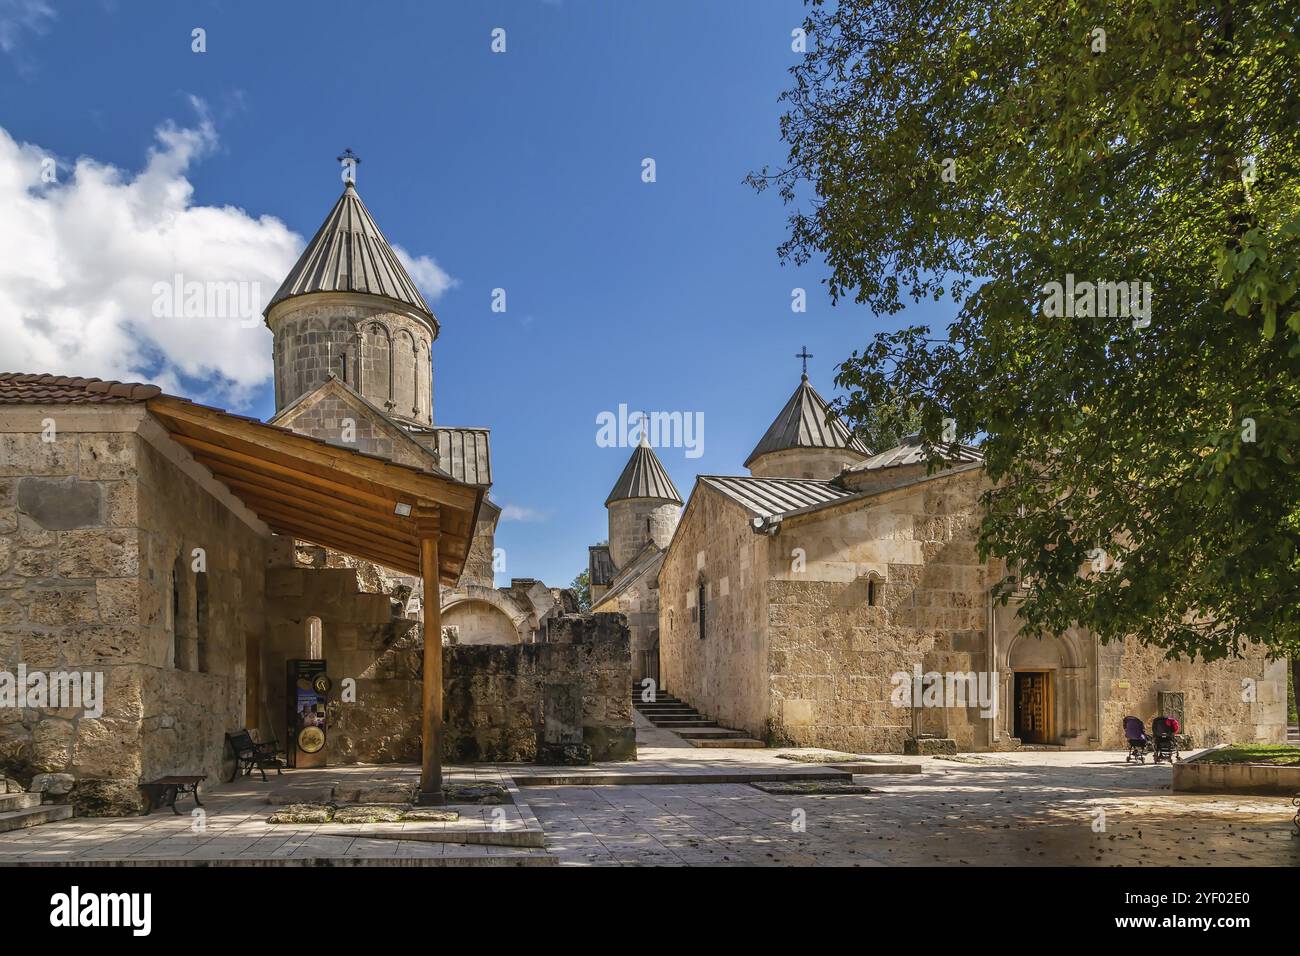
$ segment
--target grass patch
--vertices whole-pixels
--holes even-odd
[[[1251,744],[1249,745],[1233,745],[1207,753],[1198,758],[1200,762],[1220,764],[1225,763],[1255,763],[1279,766],[1300,766],[1300,748],[1292,746],[1265,744]]]

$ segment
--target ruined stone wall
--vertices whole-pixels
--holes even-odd
[[[444,756],[450,762],[525,761],[551,764],[635,759],[635,732],[632,720],[629,635],[620,614],[573,614],[551,620],[546,643],[505,646],[480,645],[444,647],[444,666],[446,715]]]
[[[331,763],[419,762],[421,751],[423,635],[419,622],[397,616],[398,610],[377,583],[351,568],[283,565],[267,568],[266,635],[263,650],[266,730],[283,743],[287,739],[285,704],[287,660],[308,657],[307,620],[314,615],[322,621],[322,650],[333,685],[328,697],[327,757]],[[578,633],[570,645],[519,645],[517,632],[512,645],[444,646],[448,759],[533,759],[537,752],[539,721],[548,686],[553,694],[573,693],[584,703],[577,742],[587,744],[594,760],[618,759],[631,734],[627,632],[617,615],[589,616],[601,625]],[[553,620],[556,641],[575,630],[568,615]],[[531,743],[520,743],[522,727],[532,728]],[[507,601],[506,592],[486,590],[495,601]],[[344,699],[348,678],[355,690],[353,699]],[[521,655],[509,653],[522,646],[535,649]],[[482,662],[482,674],[470,669]],[[455,620],[454,609],[443,625]]]
[[[276,404],[278,410],[324,382],[331,369],[378,407],[395,416],[427,425],[432,423],[432,331],[423,318],[381,304],[373,297],[336,293],[322,293],[285,300],[274,307],[267,321],[275,337],[274,349]]]
[[[976,473],[937,480],[784,524],[779,536],[769,540],[767,584],[771,707],[766,735],[774,742],[861,752],[900,752],[904,740],[916,732],[955,737],[960,750],[982,749],[987,734],[976,705],[968,708],[923,708],[917,713],[892,701],[895,673],[955,672],[986,671],[986,569],[974,551],[980,476]],[[877,604],[869,605],[870,581],[876,579]]]
[[[198,481],[136,432],[152,426],[155,441],[170,446],[142,407],[11,409],[0,415],[0,665],[12,673],[20,662],[30,670],[101,673],[105,684],[104,714],[93,718],[83,709],[0,709],[0,764],[11,775],[57,794],[76,784],[70,798],[82,815],[130,813],[140,807],[139,781],[170,773],[206,773],[213,781],[220,775],[225,732],[241,724],[245,634],[260,631],[262,538]],[[177,669],[171,574],[184,553],[179,581],[182,671]],[[200,586],[189,556],[194,547],[205,548],[207,570]],[[41,422],[48,417],[57,428],[54,442],[41,442]]]
[[[724,725],[762,735],[768,716],[768,621],[764,587],[767,538],[752,533],[746,512],[711,488],[701,483],[693,494],[677,536],[667,554],[659,576],[659,654],[662,687]],[[702,582],[705,589],[706,637],[699,638],[698,588]]]
[[[472,599],[459,602],[444,610],[441,623],[443,628],[455,628],[457,644],[521,644],[521,635],[509,616],[494,603]]]

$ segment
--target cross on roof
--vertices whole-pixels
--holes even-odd
[[[804,378],[807,379],[807,359],[814,357],[811,353],[807,353],[806,345],[801,347],[801,353],[796,353],[796,357],[802,359],[802,373]]]
[[[344,150],[343,153],[335,159],[342,164],[344,171],[344,179],[350,182],[355,181],[356,167],[362,160],[357,156],[350,147]]]

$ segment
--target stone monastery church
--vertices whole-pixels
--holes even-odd
[[[627,636],[620,619],[578,615],[575,594],[525,577],[494,587],[494,533],[500,510],[488,496],[493,477],[488,429],[435,422],[432,353],[440,325],[349,182],[264,312],[274,337],[275,415],[265,423],[162,394],[158,386],[43,374],[0,373],[0,675],[104,684],[93,708],[27,698],[25,707],[0,709],[0,773],[70,800],[83,815],[127,813],[141,808],[140,783],[173,773],[228,777],[233,759],[224,735],[245,728],[282,746],[291,763],[423,761],[421,792],[440,799],[440,759],[583,761],[634,757]],[[431,651],[422,631],[441,637],[442,655]]]
[[[227,778],[234,763],[225,736],[243,729],[279,743],[292,766],[358,762],[421,762],[421,802],[441,801],[441,760],[558,763],[636,759],[632,683],[648,678],[719,723],[766,743],[867,752],[1036,746],[1119,748],[1123,716],[1174,713],[1196,744],[1283,741],[1286,664],[1251,655],[1210,665],[1179,663],[1130,641],[1103,646],[1083,630],[1032,638],[1018,635],[1015,604],[995,607],[989,595],[1004,569],[976,555],[979,496],[987,481],[977,449],[954,446],[934,472],[915,436],[894,449],[865,449],[804,378],[746,461],[744,476],[699,475],[685,501],[647,441],[636,446],[607,498],[609,538],[588,551],[593,613],[579,613],[574,592],[522,577],[496,588],[490,431],[436,420],[432,353],[440,324],[365,207],[350,181],[264,312],[273,337],[276,414],[266,423],[162,393],[158,386],[36,373],[0,373],[0,694],[25,694],[0,709],[0,775],[72,803],[83,816],[138,812],[142,783],[175,774]],[[899,696],[928,675],[970,675],[966,696],[934,706],[920,694]],[[79,694],[73,701],[34,692],[31,676]]]
[[[980,495],[988,485],[977,449],[950,445],[944,467],[932,472],[918,435],[873,454],[831,412],[805,376],[744,464],[747,476],[699,475],[679,517],[682,499],[652,448],[637,446],[608,498],[609,543],[588,549],[593,608],[626,613],[632,637],[633,673],[724,725],[772,745],[814,746],[852,752],[1009,749],[1029,745],[1082,749],[1123,748],[1122,718],[1174,714],[1196,745],[1285,740],[1286,665],[1255,654],[1214,664],[1174,662],[1133,640],[1103,645],[1081,628],[1039,638],[1018,635],[1017,602],[995,605],[991,591],[1006,571],[999,561],[980,562],[976,548]],[[926,674],[960,686],[960,695],[931,707],[924,691]]]

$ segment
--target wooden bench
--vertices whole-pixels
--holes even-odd
[[[228,782],[233,782],[241,771],[248,777],[255,768],[260,772],[263,781],[268,780],[264,768],[273,767],[278,775],[282,775],[283,762],[276,756],[279,750],[277,741],[261,743],[254,740],[249,730],[242,729],[234,733],[227,733],[226,738],[230,745],[235,757],[235,767]]]
[[[181,815],[175,804],[178,796],[187,793],[193,795],[196,806],[203,807],[198,798],[198,785],[206,779],[206,775],[170,775],[139,785],[145,794],[148,806],[146,815],[162,805],[170,806],[174,814]]]

